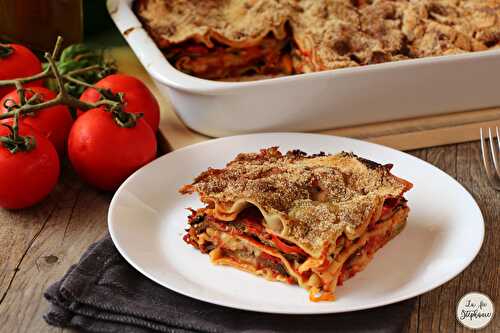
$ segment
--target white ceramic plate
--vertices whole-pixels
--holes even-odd
[[[276,133],[238,136],[212,140],[175,151],[156,160],[135,173],[118,189],[110,205],[108,219],[110,233],[117,248],[129,263],[152,280],[179,293],[204,301],[230,307],[261,312],[296,314],[331,313],[360,310],[397,302],[426,292],[452,279],[471,263],[481,247],[484,233],[484,224],[481,212],[471,195],[455,180],[437,168],[412,156],[386,147],[347,138],[309,134]],[[202,206],[196,196],[181,196],[177,191],[180,186],[191,182],[193,178],[208,167],[222,167],[238,153],[256,151],[269,146],[279,146],[281,150],[300,149],[308,153],[350,151],[374,161],[394,164],[393,173],[412,182],[415,187],[406,195],[411,211],[407,226],[402,233],[380,250],[367,268],[336,290],[337,302],[310,303],[306,290],[298,287],[266,280],[232,268],[212,265],[207,255],[203,255],[182,241],[188,213],[185,208]]]

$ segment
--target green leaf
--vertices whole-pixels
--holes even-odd
[[[62,51],[61,56],[57,64],[59,70],[62,76],[73,71],[95,65],[101,66],[101,69],[80,74],[73,77],[84,82],[91,84],[95,83],[103,78],[116,72],[117,68],[114,60],[106,57],[103,50],[99,50],[93,49],[84,44],[74,44],[67,47]],[[67,88],[69,94],[79,99],[85,88],[74,84],[66,83],[65,88]],[[57,90],[57,85],[54,80],[50,80],[47,84],[49,89]]]

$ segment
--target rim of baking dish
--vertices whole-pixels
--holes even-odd
[[[226,82],[203,79],[183,73],[171,65],[144,28],[132,9],[133,0],[107,0],[107,8],[115,24],[146,70],[155,80],[172,88],[190,92],[206,94],[229,92],[235,89],[282,84],[298,81],[313,81],[319,78],[336,76],[338,77],[356,75],[362,75],[366,72],[397,70],[401,68],[425,66],[436,66],[443,63],[453,62],[457,65],[465,61],[500,57],[500,48],[481,51],[405,60],[331,70],[270,78],[261,80],[238,82]]]

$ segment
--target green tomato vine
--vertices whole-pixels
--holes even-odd
[[[42,72],[32,76],[8,80],[0,80],[0,86],[15,86],[20,98],[20,104],[6,106],[8,111],[0,115],[0,120],[14,118],[13,125],[1,124],[10,129],[10,134],[6,136],[0,136],[0,143],[12,153],[14,154],[20,151],[28,151],[37,146],[33,137],[19,135],[19,120],[25,115],[57,105],[63,104],[74,110],[78,109],[82,111],[102,107],[105,111],[110,112],[117,125],[126,128],[134,127],[142,114],[134,114],[125,112],[123,94],[115,94],[106,89],[96,87],[92,84],[117,70],[114,64],[104,61],[102,55],[97,55],[81,44],[68,47],[61,53],[62,38],[58,37],[52,54],[46,52],[44,56],[47,62]],[[49,87],[59,92],[55,98],[48,101],[43,101],[38,94],[34,94],[26,101],[24,84],[41,79],[49,79]],[[77,97],[87,88],[96,89],[101,95],[101,99],[94,103],[81,102]],[[5,45],[0,45],[0,58],[12,54],[12,48]]]

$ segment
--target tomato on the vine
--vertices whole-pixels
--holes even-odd
[[[69,135],[68,144],[68,156],[74,168],[81,178],[97,188],[105,190],[114,190],[130,175],[139,168],[152,160],[156,157],[156,138],[150,126],[142,119],[137,119],[134,127],[121,127],[115,120],[112,114],[100,108],[96,108],[87,111],[76,119]]]
[[[42,67],[41,63],[34,53],[24,46],[17,44],[0,44],[0,80],[7,80],[30,76],[32,76],[42,71]],[[0,99],[14,88],[13,87],[0,87]],[[26,87],[39,86],[43,83],[42,79],[37,81],[31,82],[24,85]]]
[[[131,113],[144,113],[144,119],[151,127],[154,133],[158,130],[160,117],[160,110],[158,102],[150,91],[142,81],[132,76],[121,74],[114,74],[108,76],[97,82],[94,87],[108,89],[114,94],[123,93],[124,97],[124,111]],[[95,89],[91,88],[87,88],[81,96],[80,100],[85,102],[92,103],[99,101],[102,97],[100,93]],[[82,112],[78,112],[78,116],[82,114]]]
[[[26,151],[20,150],[15,152],[11,152],[7,144],[0,142],[0,207],[11,209],[19,209],[28,207],[34,205],[48,195],[56,184],[59,177],[60,170],[59,159],[56,151],[52,144],[44,135],[24,124],[20,124],[19,135],[24,136],[28,136],[32,138],[32,147]],[[0,125],[0,136],[5,137],[11,133],[9,129]]]
[[[62,155],[65,151],[66,143],[69,132],[73,123],[73,119],[67,106],[63,105],[57,105],[36,111],[33,113],[25,115],[21,118],[21,122],[26,124],[32,127],[39,132],[45,135],[54,145],[57,151]],[[48,101],[56,98],[56,94],[52,91],[43,87],[32,87],[25,90],[26,99],[30,98],[36,93],[40,98],[40,102]],[[18,93],[14,90],[4,96],[0,102],[0,113],[8,112],[8,107],[15,104],[19,105],[20,102]]]

